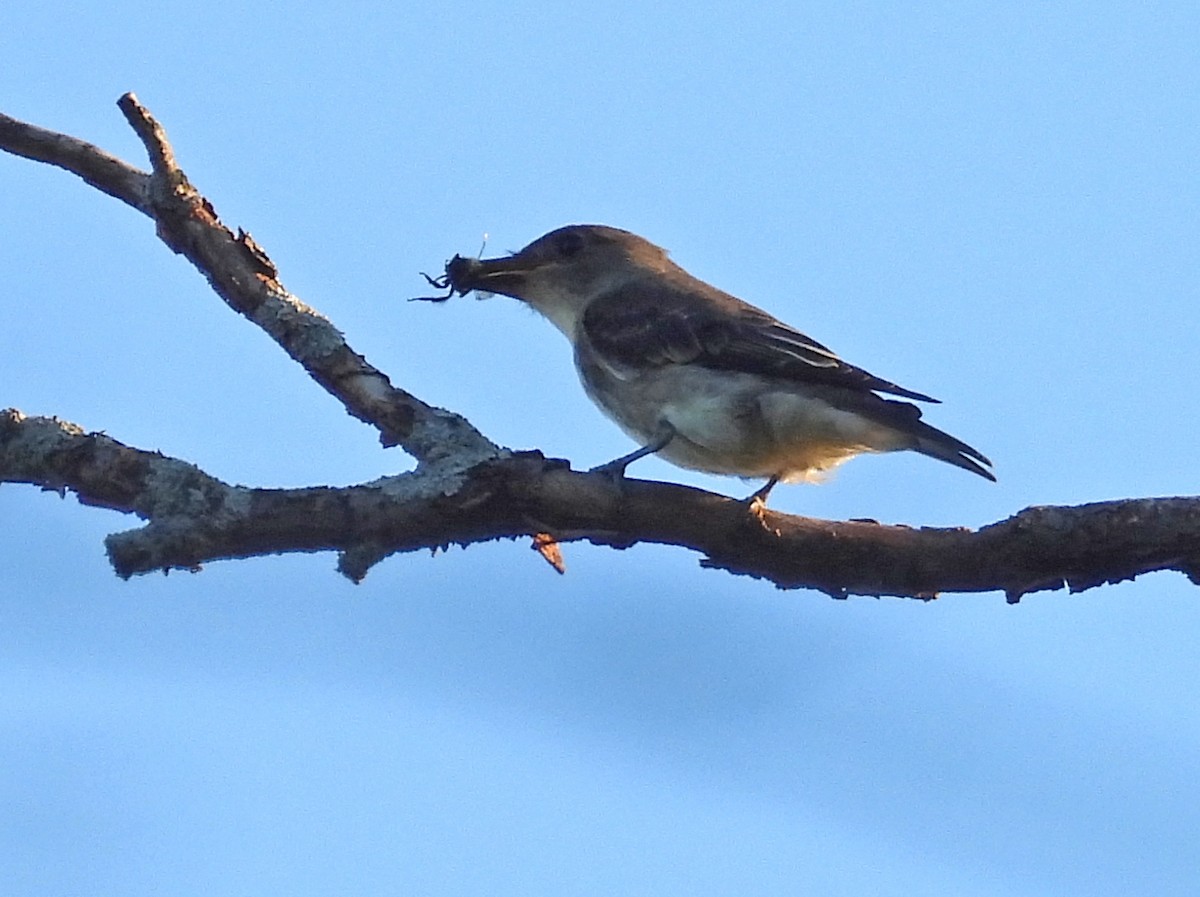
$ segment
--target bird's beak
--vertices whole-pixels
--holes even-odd
[[[446,280],[451,289],[461,294],[476,290],[520,298],[521,287],[526,283],[527,275],[536,267],[519,255],[494,259],[479,259],[456,256],[446,265]]]

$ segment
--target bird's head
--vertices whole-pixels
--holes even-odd
[[[658,276],[675,267],[663,249],[628,231],[600,225],[570,225],[547,233],[514,254],[497,259],[478,259],[455,256],[447,265],[443,286],[461,294],[475,290],[506,295],[523,301],[548,318],[569,337],[573,338],[579,317],[592,299],[646,277]]]

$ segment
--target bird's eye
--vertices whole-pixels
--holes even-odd
[[[581,235],[573,231],[569,231],[558,236],[555,243],[556,248],[559,254],[563,257],[570,257],[576,254],[583,248],[584,242]]]

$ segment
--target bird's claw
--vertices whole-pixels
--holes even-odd
[[[601,475],[609,479],[618,489],[622,487],[626,479],[625,471],[628,464],[624,459],[618,459],[602,464],[590,469],[588,473]]]

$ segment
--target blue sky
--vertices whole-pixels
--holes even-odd
[[[17,2],[0,7],[0,110],[145,161],[113,101],[133,89],[166,126],[184,167],[229,225],[252,231],[293,291],[331,317],[368,359],[425,400],[461,411],[496,441],[596,465],[632,447],[581,395],[561,336],[510,300],[407,304],[450,254],[515,249],[565,222],[607,223],[647,235],[700,277],[766,308],[876,374],[943,399],[927,416],[995,460],[998,485],[913,455],[858,459],[821,487],[779,487],[771,500],[782,511],[923,525],[982,525],[1031,505],[1196,493],[1195,340],[1200,199],[1200,10],[1193,4],[596,5],[317,5],[125,3],[100,7]],[[1172,573],[1074,596],[1045,592],[1009,608],[998,593],[920,602],[829,599],[699,570],[694,555],[644,546],[621,553],[572,544],[560,579],[520,543],[390,558],[356,588],[336,576],[332,555],[274,557],[121,583],[105,565],[102,537],[135,522],[25,487],[0,488],[0,890],[7,894],[564,894],[1083,895],[1194,893],[1200,769],[1196,588]],[[54,416],[189,460],[232,482],[279,486],[358,482],[407,468],[253,328],[224,308],[193,269],[156,240],[149,220],[55,169],[0,155],[5,238],[0,241],[0,404]],[[742,495],[744,484],[685,473],[651,458],[634,472]]]

